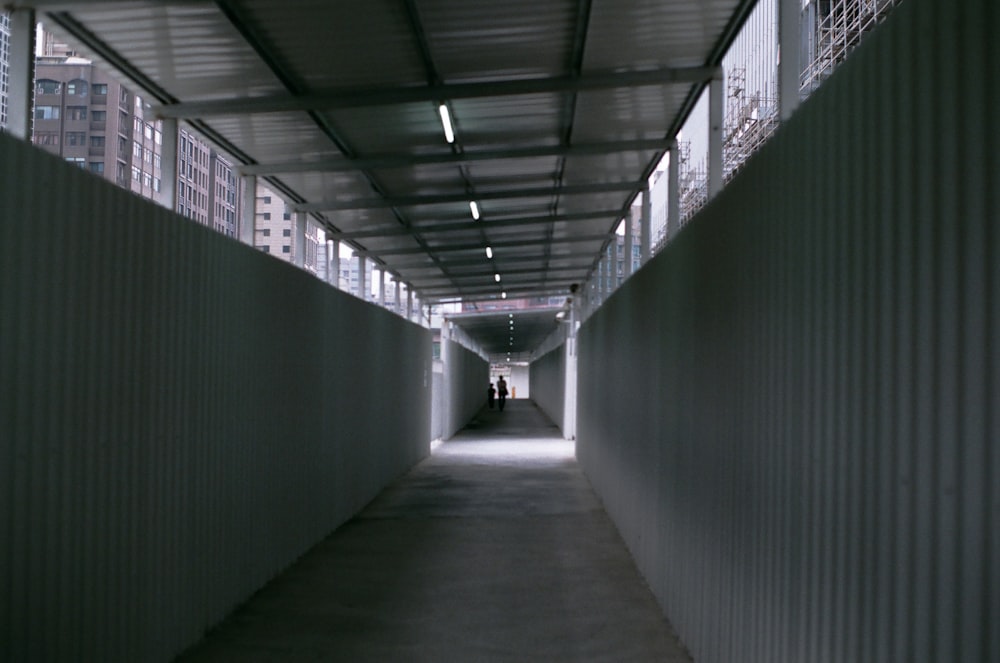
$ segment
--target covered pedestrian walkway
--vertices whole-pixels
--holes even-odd
[[[11,18],[11,122],[0,138],[0,661],[168,662],[187,650],[191,659],[322,659],[330,649],[391,660],[560,658],[622,661],[675,656],[668,623],[697,663],[988,662],[1000,661],[1000,143],[999,3],[989,0],[902,0],[803,101],[795,48],[826,35],[800,31],[804,11],[826,12],[842,3],[776,0],[781,28],[780,124],[753,127],[769,94],[740,95],[743,78],[725,73],[725,56],[759,0],[366,0],[362,2],[239,0],[16,0]],[[238,236],[231,238],[175,213],[179,192],[208,197],[201,184],[179,174],[178,127],[187,126],[227,152],[250,185]],[[351,249],[361,284],[352,294],[258,248],[253,178],[262,178],[285,198],[290,247],[311,222]],[[51,22],[118,71],[137,93],[116,98],[33,80],[35,17]],[[100,122],[124,149],[119,182],[142,190],[146,161],[164,177],[159,205],[76,165],[100,148],[75,136]],[[508,357],[526,361],[531,402],[480,415],[488,384]],[[49,100],[34,107],[83,157],[58,158],[30,143],[35,94]],[[736,170],[724,171],[724,154],[764,128],[775,131]],[[708,172],[688,160],[689,120],[700,107]],[[395,280],[394,308],[363,283],[372,263]],[[451,304],[482,307],[431,329],[424,311]],[[532,317],[501,309],[514,298],[556,300]],[[680,184],[703,204],[682,225]],[[666,235],[653,252],[652,210],[664,210]],[[735,99],[739,128],[724,135],[726,99]],[[665,182],[670,203],[651,208],[655,182]],[[57,97],[73,96],[73,113],[54,118]],[[121,120],[138,109],[162,122]]]
[[[484,408],[468,426],[377,497],[361,513],[315,547],[256,594],[194,648],[181,657],[178,662],[261,661],[565,661],[679,663],[690,660],[677,641],[622,541],[576,462],[573,446],[532,402],[513,399],[504,413]]]

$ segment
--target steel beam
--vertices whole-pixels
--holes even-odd
[[[482,241],[472,244],[463,244],[422,247],[376,250],[358,252],[359,254],[374,257],[379,257],[391,255],[413,255],[425,253],[434,253],[470,251],[474,250],[481,251],[483,247]],[[491,245],[494,249],[501,248],[510,248],[540,245],[605,241],[612,235],[608,233],[564,238],[546,238],[535,240],[515,240],[495,243]],[[393,265],[397,269],[401,268]]]
[[[484,161],[546,157],[591,156],[633,151],[649,151],[656,152],[668,150],[675,142],[661,139],[619,141],[568,146],[561,145],[493,150],[467,151],[456,154],[451,152],[436,154],[385,154],[353,159],[343,157],[312,161],[297,161],[243,165],[238,170],[243,174],[266,175],[309,172],[350,172],[358,170],[388,169],[432,164],[459,165]]]
[[[302,203],[294,206],[295,211],[310,212],[337,211],[377,209],[463,202],[471,200],[500,200],[507,199],[562,196],[635,191],[643,186],[641,182],[627,182],[597,183],[585,185],[520,189],[501,191],[429,195],[401,196],[378,198],[367,198],[339,201],[325,201],[314,203]]]
[[[334,89],[315,93],[298,95],[286,94],[234,99],[192,101],[154,106],[153,113],[160,118],[174,117],[180,119],[204,118],[214,116],[236,116],[265,113],[317,111],[423,102],[552,93],[572,93],[595,90],[674,84],[690,85],[711,79],[719,70],[715,67],[681,67],[629,72],[614,72],[581,76],[569,76],[498,81],[404,87]]]
[[[365,228],[364,230],[327,233],[327,237],[343,240],[389,237],[394,236],[408,236],[416,234],[429,234],[486,230],[487,231],[501,228],[536,225],[543,225],[548,223],[569,222],[613,218],[619,214],[619,210],[604,210],[594,212],[549,216],[534,216],[495,220],[486,220],[455,223],[444,223],[420,225],[416,224],[406,227],[397,225],[371,228]]]
[[[431,262],[429,258],[425,261],[406,263],[393,262],[391,266],[396,270],[408,270],[437,269],[446,270],[456,267],[483,265],[485,259],[480,257],[456,260]],[[558,254],[547,256],[540,255],[534,256],[515,256],[505,257],[495,256],[494,260],[496,264],[503,265],[526,263],[532,263],[548,261],[570,260],[579,257],[573,254],[562,255]],[[587,266],[592,265],[592,261],[588,261]]]

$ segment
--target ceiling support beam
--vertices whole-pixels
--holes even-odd
[[[546,157],[593,156],[632,151],[645,151],[660,152],[669,149],[675,142],[661,139],[628,140],[567,146],[563,145],[492,150],[465,151],[461,153],[419,154],[384,154],[361,158],[350,159],[343,157],[312,161],[295,161],[276,163],[252,164],[241,166],[238,170],[243,174],[266,175],[311,172],[352,172],[358,170],[387,169],[437,164],[458,165],[484,161]]]
[[[355,253],[372,257],[380,257],[392,255],[414,255],[426,253],[431,253],[435,254],[449,252],[474,251],[482,251],[484,247],[481,241],[477,243],[422,247],[361,251]],[[542,245],[607,241],[613,235],[609,233],[563,238],[543,238],[535,240],[517,240],[498,242],[491,245],[494,249],[512,248]],[[402,269],[397,265],[388,265],[394,269]],[[449,263],[441,263],[445,266]]]
[[[626,182],[598,183],[582,185],[520,189],[486,192],[470,192],[451,194],[386,197],[382,198],[365,198],[337,201],[324,201],[313,203],[302,203],[294,206],[294,211],[312,212],[378,209],[450,203],[466,203],[470,200],[493,200],[580,195],[635,191],[643,186],[642,182],[630,181]]]
[[[399,270],[446,269],[482,265],[485,259],[481,257],[452,260],[441,260],[437,262],[430,262],[429,259],[419,262],[413,262],[407,263],[395,262],[391,264],[392,269]],[[512,256],[508,257],[494,256],[494,263],[502,266],[506,266],[514,264],[537,263],[543,260],[543,256],[538,255],[534,256]],[[571,254],[561,255],[557,254],[549,258],[557,261],[578,259],[579,255]],[[593,263],[589,260],[588,265]]]
[[[504,276],[517,276],[532,275],[547,276],[577,274],[582,274],[590,267],[590,263],[576,267],[559,268],[513,269],[492,269],[468,272],[456,272],[443,276],[429,276],[425,278],[416,277],[410,279],[421,287],[426,287],[435,283],[450,283],[461,280],[488,277],[492,278],[493,274],[499,272]]]
[[[613,220],[620,210],[602,210],[602,211],[550,216],[537,216],[492,220],[475,221],[456,223],[425,224],[425,225],[414,224],[410,227],[390,226],[367,228],[363,230],[327,233],[327,238],[340,240],[402,236],[417,234],[428,234],[475,231],[482,230],[490,231],[501,228],[537,225],[562,222],[572,222],[601,219]]]
[[[568,287],[579,282],[571,279],[547,281],[543,283],[496,284],[490,284],[479,287],[452,287],[432,288],[420,291],[429,297],[442,296],[457,296],[483,294],[506,292],[509,298],[513,294],[544,291],[542,290],[565,292]]]
[[[423,102],[552,93],[573,93],[585,91],[676,84],[703,83],[718,73],[718,67],[691,67],[665,68],[645,71],[613,72],[589,75],[405,87],[335,89],[315,93],[272,95],[235,99],[193,101],[154,106],[153,113],[160,118],[174,117],[180,119],[205,118],[215,116],[236,116],[265,113],[317,111]]]

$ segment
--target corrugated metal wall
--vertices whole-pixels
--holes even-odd
[[[578,455],[677,631],[700,663],[1000,661],[1000,351],[1000,227],[1000,143],[994,112],[1000,105],[1000,42],[991,33],[1000,20],[997,4],[984,1],[908,0],[876,30],[724,191],[668,246],[585,323],[580,338]]]
[[[530,388],[531,398],[546,415],[558,426],[562,429],[564,425],[566,374],[566,346],[562,344],[533,361],[530,366]]]
[[[469,423],[473,418],[487,403],[487,390],[490,380],[488,362],[474,352],[451,340],[442,341],[445,377],[445,407],[446,419],[443,434],[444,439],[450,438]]]
[[[42,152],[0,136],[0,660],[166,661],[371,499],[383,486],[429,452],[431,339],[428,331],[329,287],[304,272],[172,214]]]

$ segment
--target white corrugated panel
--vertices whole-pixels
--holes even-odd
[[[0,540],[0,661],[167,661],[366,503],[379,489],[429,452],[431,338],[426,330],[333,289],[308,274],[156,206],[26,144],[0,135],[0,338]],[[405,393],[407,405],[384,417],[384,393]]]
[[[996,220],[1000,146],[989,115],[1000,101],[1000,81],[994,71],[1000,52],[988,29],[1000,19],[995,3],[910,0],[885,21],[707,207],[582,326],[580,340],[578,456],[683,641],[698,662],[853,661],[1000,661],[1000,523],[997,518],[1000,356],[994,339],[1000,338],[1000,240]]]

